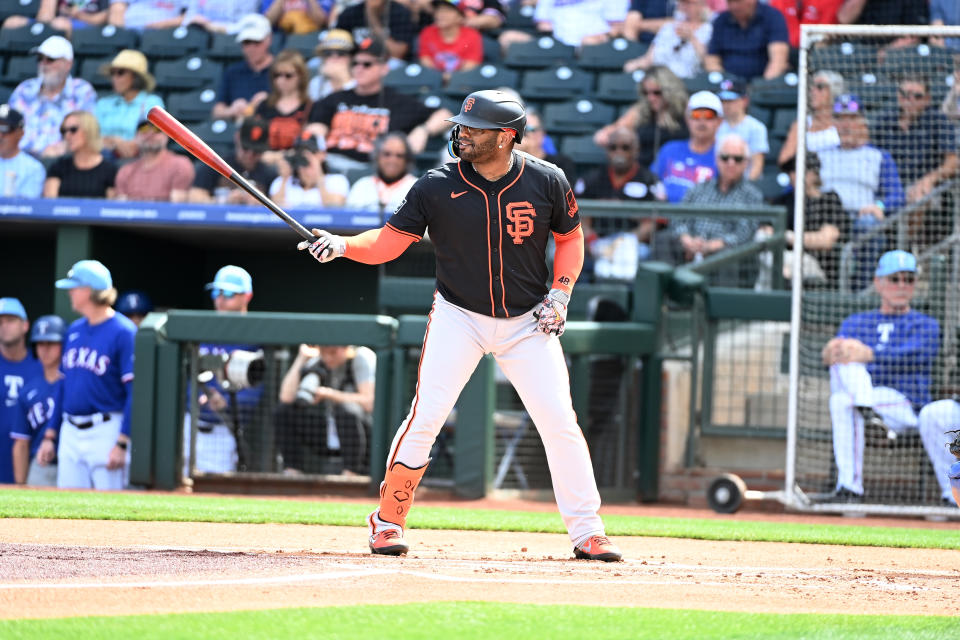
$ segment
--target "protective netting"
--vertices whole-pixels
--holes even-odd
[[[942,506],[954,509],[945,468],[953,459],[946,450],[946,431],[960,415],[960,404],[952,400],[957,380],[958,278],[960,274],[958,243],[957,126],[960,121],[960,86],[954,53],[943,47],[939,37],[861,31],[838,35],[836,29],[813,37],[807,50],[806,99],[800,101],[797,118],[806,124],[806,163],[796,183],[803,186],[804,224],[795,230],[805,234],[798,337],[799,345],[796,416],[794,461],[796,485],[817,505]]]

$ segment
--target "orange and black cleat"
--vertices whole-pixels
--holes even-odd
[[[369,546],[372,554],[397,556],[406,554],[409,549],[402,536],[396,529],[386,529],[370,536],[369,541]]]
[[[600,535],[595,535],[590,537],[574,548],[575,557],[579,559],[596,560],[607,562],[614,562],[621,561],[622,555],[619,549],[606,536]]]

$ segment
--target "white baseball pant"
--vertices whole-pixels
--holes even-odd
[[[89,416],[64,416],[61,426],[58,445],[57,486],[61,488],[93,488],[99,490],[122,490],[124,486],[124,468],[107,469],[109,453],[117,442],[121,430],[122,412],[109,413],[109,420],[100,421],[100,414]],[[79,423],[93,422],[92,426],[82,429],[74,425],[70,418]]]
[[[513,384],[532,419],[543,441],[559,512],[575,545],[591,536],[605,533],[598,512],[600,501],[588,449],[572,406],[568,373],[559,338],[536,330],[533,310],[514,318],[496,318],[469,311],[448,302],[437,291],[428,322],[419,368],[417,388],[410,412],[398,430],[388,455],[387,468],[397,461],[414,469],[426,463],[432,446],[461,392],[484,354],[492,353],[508,380]]]
[[[226,473],[236,471],[238,459],[236,439],[227,424],[216,424],[208,431],[197,429],[195,451],[195,470],[208,473]],[[183,452],[183,477],[189,477],[190,431],[191,426],[189,413],[184,419]]]
[[[946,431],[960,429],[960,403],[951,399],[946,399],[933,402],[923,407],[919,415],[919,427],[924,446],[934,468],[936,478],[941,489],[943,498],[948,499],[955,503],[950,481],[950,468],[957,461],[947,448],[947,443],[952,440],[952,436],[945,435]]]

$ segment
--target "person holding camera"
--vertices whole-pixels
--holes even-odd
[[[322,139],[310,135],[297,141],[292,153],[279,159],[277,163],[279,175],[270,186],[269,194],[280,207],[296,207],[301,206],[334,208],[344,205],[349,191],[349,182],[345,175],[328,173],[325,162],[326,156],[326,146]]]
[[[274,417],[276,440],[288,472],[293,473],[304,470],[310,453],[328,455],[339,449],[345,475],[365,475],[369,473],[368,445],[375,395],[376,354],[368,348],[339,345],[309,345],[303,344],[281,383],[278,404]]]

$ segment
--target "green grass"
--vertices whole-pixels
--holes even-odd
[[[335,503],[257,498],[128,493],[65,492],[0,489],[0,517],[251,523],[286,523],[361,526],[374,503]],[[721,519],[670,518],[606,515],[604,520],[608,534],[614,536],[648,536],[730,541],[758,541],[919,548],[960,549],[960,529],[934,529],[744,521],[733,517]],[[564,533],[564,529],[558,513],[486,510],[421,506],[414,509],[408,521],[410,528]]]
[[[780,640],[808,638],[831,640],[854,638],[861,640],[942,640],[953,636],[957,619],[944,616],[900,616],[795,614],[786,615],[659,609],[591,607],[462,602],[424,604],[307,608],[219,613],[0,621],[0,636],[6,639],[117,638],[209,639],[266,638],[388,638],[392,640],[453,638],[464,640],[495,638],[535,638],[698,640],[710,638]]]

